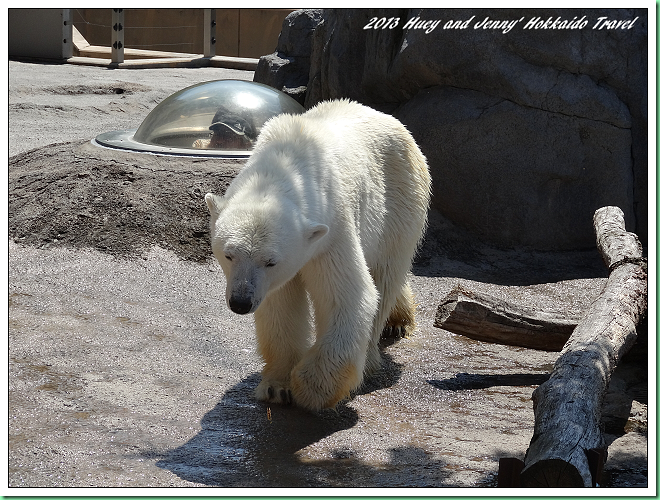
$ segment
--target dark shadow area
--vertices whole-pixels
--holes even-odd
[[[493,375],[458,373],[453,378],[441,380],[429,380],[428,383],[437,388],[443,390],[457,391],[475,389],[484,389],[497,386],[514,386],[518,387],[535,386],[540,385],[549,379],[550,374],[509,374]]]
[[[615,440],[627,434],[644,436],[643,442],[648,440],[648,354],[644,336],[642,336],[630,352],[623,357],[619,365],[612,374],[607,392],[602,405],[601,425],[606,446],[611,447]],[[646,450],[629,447],[627,451],[620,451],[605,464],[602,480],[605,487],[615,488],[648,486],[648,444]]]
[[[648,467],[645,461],[641,461],[637,455],[629,453],[627,457],[622,457],[621,461],[630,464],[626,467],[607,468],[607,464],[603,472],[602,479],[604,487],[613,488],[625,488],[627,487],[644,488],[648,487]]]
[[[451,277],[509,286],[518,286],[557,282],[571,279],[604,278],[608,277],[608,270],[595,246],[590,249],[567,251],[543,251],[526,248],[502,248],[478,239],[467,230],[457,226],[432,209],[429,213],[429,227],[415,260],[412,271],[415,275],[429,277]]]
[[[382,357],[381,369],[376,373],[370,376],[366,377],[361,387],[354,393],[357,395],[364,395],[382,389],[390,387],[397,383],[401,376],[404,364],[395,362],[393,358],[390,354],[381,351],[381,359]],[[390,343],[395,343],[393,339]],[[380,342],[382,346],[383,341]]]
[[[296,452],[336,432],[354,427],[358,420],[358,414],[350,407],[340,404],[335,411],[308,412],[294,407],[263,404],[255,400],[253,392],[260,379],[259,374],[253,374],[226,392],[221,401],[202,418],[200,432],[184,445],[170,451],[157,462],[157,466],[168,470],[188,481],[214,486],[254,487],[259,486],[310,486],[309,479],[300,468]]]
[[[350,445],[333,445],[332,437],[326,445],[318,443],[342,431],[350,432],[357,423],[359,416],[355,410],[343,403],[334,410],[310,412],[289,406],[262,404],[254,399],[253,392],[259,380],[259,374],[254,374],[232,387],[217,405],[202,418],[200,432],[185,444],[158,456],[157,466],[172,472],[184,480],[209,486],[226,487],[451,487],[454,470],[443,461],[435,460],[422,448],[410,446],[393,447],[387,450],[389,456],[384,463],[365,462],[363,457],[370,455],[369,446],[349,439]],[[494,486],[492,473],[475,482],[477,486]],[[303,450],[316,442],[314,455],[324,457],[319,459],[310,458]],[[141,456],[154,459],[154,453],[146,451]]]
[[[12,55],[7,57],[9,61],[22,62],[37,65],[44,66],[63,65],[68,63],[66,59],[51,59],[40,57],[39,58],[35,57],[23,56]]]
[[[607,392],[604,397],[602,408],[601,425],[608,446],[617,438],[629,432],[637,432],[643,435],[648,436],[648,421],[647,416],[638,414],[639,406],[636,411],[633,407],[634,400],[648,408],[648,355],[645,335],[638,337],[638,343],[623,357],[611,376]]]

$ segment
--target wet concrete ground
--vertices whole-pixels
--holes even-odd
[[[293,408],[270,405],[255,402],[252,392],[258,382],[261,363],[256,355],[251,318],[232,315],[224,304],[224,279],[218,266],[185,263],[158,249],[141,260],[121,260],[97,252],[62,249],[43,250],[11,244],[10,291],[10,450],[10,484],[17,486],[304,486],[494,486],[499,456],[522,457],[533,431],[533,416],[530,398],[533,388],[546,379],[557,354],[479,343],[432,327],[435,297],[444,295],[456,281],[414,276],[413,287],[421,303],[419,333],[385,349],[386,371],[351,400],[338,408],[313,414]],[[577,283],[556,284],[573,289]],[[590,291],[597,294],[600,281]]]
[[[187,263],[158,248],[138,260],[117,258],[91,250],[39,249],[10,243],[9,310],[10,485],[27,487],[134,486],[313,487],[494,487],[499,457],[523,457],[533,432],[532,390],[549,375],[556,354],[473,341],[433,327],[436,300],[458,283],[469,288],[501,292],[525,305],[536,303],[570,308],[576,296],[597,295],[604,279],[578,280],[541,285],[505,287],[456,278],[412,277],[413,288],[420,301],[419,332],[384,349],[385,368],[381,376],[336,410],[314,413],[256,402],[252,393],[258,382],[261,363],[256,354],[251,318],[232,315],[224,304],[224,279],[218,265]],[[622,380],[623,392],[638,391],[617,407],[632,413],[626,425],[639,425],[611,436],[609,471],[626,476],[630,486],[646,485],[646,405],[639,381],[644,371]]]
[[[472,242],[437,217],[432,217],[432,230],[410,278],[419,303],[419,329],[414,336],[384,347],[385,369],[349,401],[332,410],[315,413],[256,402],[251,393],[258,383],[261,363],[256,354],[252,318],[233,315],[224,304],[224,277],[215,262],[191,262],[156,246],[136,256],[114,256],[94,248],[81,249],[46,241],[32,245],[9,242],[9,487],[170,487],[494,487],[499,457],[523,457],[533,432],[532,390],[547,378],[557,354],[478,342],[432,327],[438,302],[458,283],[523,305],[576,315],[600,293],[606,274],[595,252],[552,254],[492,249]],[[154,88],[184,87],[209,75],[181,70],[146,72],[10,64],[10,149],[17,152],[57,142],[51,131],[34,139],[24,127],[33,120],[41,125],[53,123],[57,112],[42,103],[44,88],[107,78]],[[617,370],[605,415],[610,446],[604,486],[625,487],[628,495],[647,487],[647,366],[638,358]],[[70,96],[72,110],[63,105],[59,122],[67,123],[93,106],[103,109],[108,131],[115,116],[128,112],[139,125],[136,95],[104,108],[108,95],[86,95],[82,101]],[[84,139],[84,130],[76,127],[69,140]],[[11,91],[17,81],[20,95]]]

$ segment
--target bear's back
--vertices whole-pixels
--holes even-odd
[[[331,145],[336,150],[341,146],[343,150],[347,144],[354,143],[365,144],[366,138],[383,132],[390,126],[401,126],[397,120],[390,116],[358,103],[347,99],[341,99],[321,102],[303,114],[293,115],[286,114],[277,116],[268,121],[262,130],[257,143],[276,142],[283,145],[293,142],[297,143],[296,149],[300,150],[300,143],[306,140],[317,143],[317,147],[323,144]]]

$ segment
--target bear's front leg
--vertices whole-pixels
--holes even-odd
[[[290,375],[293,368],[300,360],[309,347],[311,330],[311,321],[307,296],[300,276],[296,276],[283,286],[267,295],[254,314],[259,353],[265,362],[262,372],[262,379],[255,392],[257,399],[268,402],[290,404],[292,400],[290,385]]]
[[[378,306],[378,293],[361,254],[351,253],[350,259],[335,255],[318,261],[305,270],[304,278],[314,306],[317,337],[315,345],[309,350],[291,372],[291,387],[294,403],[311,410],[333,407],[340,401],[350,395],[350,391],[357,389],[362,382],[368,343],[373,322]]]

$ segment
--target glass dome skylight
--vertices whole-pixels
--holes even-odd
[[[157,105],[144,120],[137,130],[118,131],[101,134],[95,138],[95,143],[106,147],[145,152],[180,155],[236,157],[249,156],[263,124],[270,118],[282,113],[297,114],[306,111],[297,101],[280,91],[259,83],[236,80],[219,80],[199,84],[180,90]]]

